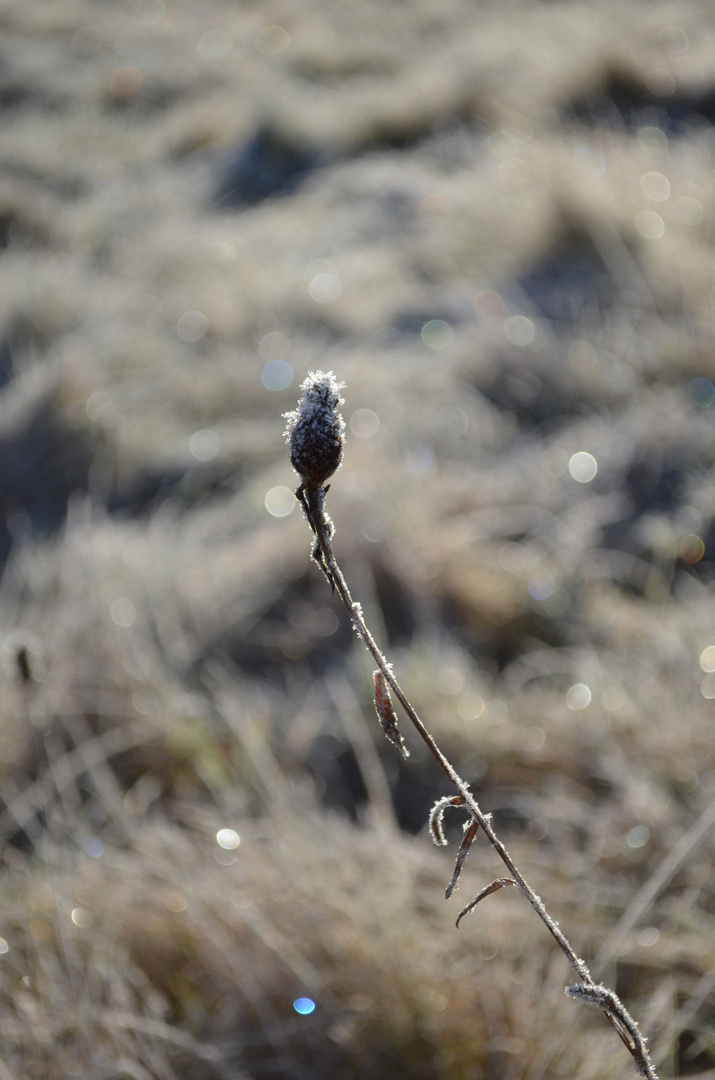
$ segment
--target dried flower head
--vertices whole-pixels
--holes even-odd
[[[291,464],[300,477],[303,484],[309,486],[319,486],[334,473],[342,462],[345,426],[343,419],[338,410],[345,400],[339,394],[345,384],[337,381],[333,372],[311,371],[301,385],[302,394],[297,409],[284,414],[287,424],[285,436],[289,444]]]

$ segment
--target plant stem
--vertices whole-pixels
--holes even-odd
[[[567,994],[599,1007],[633,1056],[638,1074],[650,1080],[658,1080],[647,1050],[646,1043],[635,1022],[613,991],[594,981],[587,965],[575,952],[569,941],[547,911],[541,899],[528,884],[494,831],[490,814],[483,813],[468,786],[442,752],[408,700],[394,675],[392,668],[379,648],[365,622],[360,604],[353,601],[349,588],[332,549],[332,526],[325,512],[326,489],[320,484],[303,484],[296,494],[306,510],[306,515],[315,535],[322,559],[322,565],[349,613],[355,630],[374,659],[404,711],[460,797],[473,822],[478,824],[507,869],[515,885],[531,905],[556,941],[583,985],[567,988]]]

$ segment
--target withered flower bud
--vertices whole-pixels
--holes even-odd
[[[345,384],[337,382],[333,372],[309,372],[300,388],[302,392],[297,409],[283,415],[287,421],[285,436],[289,444],[291,464],[306,486],[313,487],[320,485],[334,473],[341,463],[343,452],[345,425],[338,409],[345,401],[339,394]]]

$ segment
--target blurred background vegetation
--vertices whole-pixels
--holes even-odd
[[[454,930],[455,913],[499,871],[491,851],[475,845],[457,898],[442,899],[454,854],[432,848],[424,822],[443,780],[414,739],[405,765],[379,732],[371,699],[371,664],[309,555],[309,531],[295,504],[281,421],[309,368],[332,370],[346,382],[347,454],[329,494],[339,560],[406,691],[583,958],[615,987],[641,1024],[662,1077],[715,1077],[714,704],[715,417],[714,217],[715,13],[709,0],[307,2],[203,0],[0,0],[0,620],[0,912],[0,1077],[4,1080],[241,1080],[255,1077],[444,1080],[598,1080],[635,1075],[630,1058],[601,1017],[564,999],[567,965],[521,898],[500,893]]]

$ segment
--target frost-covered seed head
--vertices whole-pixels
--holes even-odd
[[[335,472],[342,460],[345,426],[343,419],[337,409],[345,402],[339,393],[345,384],[337,382],[333,372],[309,372],[300,388],[302,392],[297,409],[283,415],[288,420],[285,436],[289,444],[291,464],[306,485],[320,485]]]

